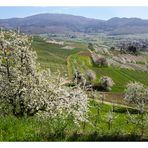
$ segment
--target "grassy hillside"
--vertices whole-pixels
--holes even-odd
[[[115,83],[112,90],[114,92],[122,92],[124,89],[126,84],[131,81],[138,81],[146,85],[148,85],[148,72],[144,72],[135,70],[123,69],[124,68],[106,67],[98,67],[95,65],[93,63],[89,55],[85,51],[85,54],[81,52],[82,53],[79,53],[72,55],[68,58],[68,70],[70,77],[71,77],[75,69],[78,69],[80,72],[85,73],[86,70],[89,69],[90,69],[96,72],[97,78],[96,83],[100,82],[99,81],[99,77],[102,76],[108,76],[112,78]]]
[[[41,38],[36,36],[33,41],[32,46],[36,51],[38,55],[38,60],[43,68],[49,68],[54,72],[58,70],[62,71],[67,72],[67,69],[66,64],[67,64],[66,60],[69,55],[73,54],[86,49],[86,46],[82,44],[77,42],[71,43],[75,48],[73,49],[63,49],[63,47],[64,45],[51,44],[46,42]],[[65,44],[67,44],[66,42]]]
[[[103,75],[111,77],[115,83],[115,85],[113,87],[112,91],[119,92],[119,91],[123,91],[125,87],[126,84],[131,81],[138,81],[146,85],[148,85],[148,73],[139,71],[130,70],[126,69],[122,69],[109,67],[110,68],[91,68],[96,72],[98,76],[105,76]]]
[[[87,70],[91,69],[96,72],[97,78],[96,82],[94,83],[98,83],[100,75],[101,76],[108,76],[112,78],[114,80],[115,84],[112,90],[114,92],[122,92],[124,89],[126,84],[131,81],[138,81],[146,85],[148,85],[148,74],[147,72],[143,72],[141,71],[124,69],[112,67],[98,67],[94,65],[89,55],[89,52],[86,51],[87,47],[87,45],[80,42],[65,41],[64,45],[53,44],[45,42],[42,38],[38,37],[34,37],[34,40],[32,46],[37,52],[38,56],[38,60],[41,64],[42,68],[50,68],[52,72],[54,72],[58,70],[62,73],[67,73],[67,69],[70,77],[72,77],[73,74],[75,69],[77,69],[83,73]],[[64,49],[63,47],[67,45],[70,45],[74,47],[74,49]]]
[[[115,106],[113,114],[113,119],[111,123],[111,127],[109,126],[108,121],[108,117],[109,113],[112,109],[112,105],[99,104],[94,101],[90,101],[90,111],[88,115],[88,122],[80,124],[79,128],[73,125],[73,124],[68,121],[66,121],[66,123],[61,120],[52,120],[48,119],[44,120],[44,119],[40,120],[36,117],[24,118],[17,118],[13,116],[9,116],[3,117],[0,118],[0,141],[106,141],[131,140],[139,140],[140,134],[140,128],[137,128],[135,125],[128,122],[128,118],[126,114],[125,115],[126,109],[127,108]],[[136,110],[132,109],[128,109],[131,113],[131,115],[135,117],[139,115],[136,114]],[[145,129],[144,136],[146,136],[148,131],[146,130]],[[63,129],[64,126],[64,131]]]
[[[54,87],[55,91],[51,88],[52,86],[47,85],[48,81],[43,79],[43,85],[40,85],[41,78],[30,81],[33,78],[30,72],[23,75],[23,77],[18,76],[25,80],[20,79],[20,85],[17,75],[12,76],[14,79],[4,92],[8,92],[7,94],[1,95],[0,110],[0,141],[121,141],[144,140],[148,140],[147,115],[147,107],[142,114],[139,114],[139,110],[135,109],[135,105],[123,104],[124,102],[119,100],[120,95],[121,96],[126,84],[130,81],[139,81],[148,86],[148,72],[137,71],[114,67],[99,67],[93,63],[91,58],[90,53],[87,49],[87,44],[76,41],[68,41],[62,40],[64,44],[50,43],[39,37],[34,37],[32,45],[33,49],[37,51],[38,57],[38,61],[40,62],[43,69],[50,68],[52,72],[56,72],[58,70],[63,74],[68,73],[71,78],[77,69],[82,73],[89,69],[93,70],[96,74],[98,78],[92,82],[98,84],[100,76],[108,76],[112,78],[115,84],[110,94],[106,94],[109,92],[85,91],[88,95],[88,104],[87,104],[86,95],[82,91],[75,89],[75,87],[67,88],[70,86],[62,86],[65,82],[58,87]],[[5,61],[6,57],[4,53],[2,60],[2,65],[4,62],[9,69],[8,64],[11,59]],[[100,94],[111,95],[108,98],[103,100]],[[1,81],[2,85],[7,86],[7,79],[12,80],[8,78],[4,77],[5,82]],[[86,120],[82,120],[84,111],[88,111],[87,113]],[[74,117],[80,116],[79,117],[80,122],[74,123]],[[34,91],[29,96],[27,92],[30,92],[30,90]],[[15,62],[15,65],[10,66],[18,66],[19,62]],[[73,101],[71,106],[70,100],[72,96]],[[20,73],[19,67],[15,69]],[[117,92],[118,94],[114,100],[114,96]],[[69,109],[74,107],[74,111],[70,110]],[[14,83],[17,78],[17,85]],[[13,89],[9,95],[9,90]],[[60,103],[60,108],[56,105]],[[69,99],[64,100],[65,96]],[[9,77],[9,72],[7,69],[7,73]],[[40,92],[41,93],[38,98],[37,96]],[[138,121],[137,123],[133,123],[133,121]],[[21,57],[25,57],[21,53]],[[2,72],[1,76],[5,76]],[[29,82],[33,82],[32,86]],[[117,98],[119,102],[115,102]],[[20,58],[21,62],[22,65],[22,58]],[[86,110],[88,105],[89,110]],[[82,108],[78,109],[80,105]],[[20,117],[16,115],[19,113]],[[9,51],[9,47],[6,51]],[[144,64],[143,62],[138,64]],[[29,78],[29,81],[25,81]],[[54,109],[56,111],[54,115]],[[37,113],[34,116],[33,113]],[[64,116],[60,116],[61,113]],[[50,115],[53,113],[54,116]],[[51,99],[54,100],[50,102]],[[47,90],[44,88],[47,87]],[[106,55],[107,59],[108,55]],[[56,114],[60,112],[60,114]]]

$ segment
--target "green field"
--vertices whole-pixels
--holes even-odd
[[[94,101],[90,101],[90,111],[88,115],[88,122],[82,123],[81,122],[80,126],[75,126],[70,120],[64,121],[59,119],[54,121],[55,120],[48,119],[44,120],[44,119],[40,120],[40,119],[36,117],[24,118],[17,118],[13,116],[5,116],[0,118],[0,141],[107,141],[114,140],[112,141],[123,140],[141,140],[140,137],[140,128],[129,122],[127,122],[128,118],[126,114],[125,115],[126,109],[127,108],[115,106],[114,111],[113,113],[112,111],[113,119],[110,126],[109,127],[108,120],[108,113],[112,110],[112,106],[111,105],[99,104]],[[130,109],[131,115],[133,116],[137,116],[136,111],[137,110]],[[145,130],[144,135],[147,135],[148,130]]]
[[[97,78],[96,82],[94,83],[98,83],[100,75],[101,76],[108,76],[112,78],[115,83],[115,84],[112,89],[113,92],[122,92],[124,89],[126,84],[131,81],[138,81],[146,85],[148,85],[148,72],[137,71],[112,67],[98,67],[94,65],[90,57],[84,54],[83,56],[83,51],[87,51],[87,45],[80,42],[65,41],[65,44],[70,44],[74,46],[75,48],[71,50],[65,49],[64,50],[62,45],[52,44],[46,43],[42,38],[38,37],[34,37],[34,40],[32,46],[37,52],[38,56],[38,60],[41,64],[42,69],[46,68],[50,68],[52,72],[56,72],[58,70],[62,73],[67,73],[67,70],[70,77],[71,78],[74,72],[74,70],[79,69],[83,74],[87,69],[91,69],[96,72]]]
[[[75,42],[73,43],[76,48],[71,50],[61,48],[63,47],[63,46],[55,44],[50,44],[45,42],[42,38],[38,37],[34,37],[34,39],[32,45],[33,49],[36,50],[38,56],[38,60],[43,68],[49,68],[54,72],[58,70],[62,71],[67,72],[67,66],[66,68],[67,62],[67,57],[70,55],[78,52],[85,49],[85,46],[83,44]]]
[[[79,69],[78,70],[83,73],[88,69],[90,69],[96,72],[97,78],[96,83],[100,82],[99,81],[100,76],[108,76],[112,78],[115,83],[115,84],[112,89],[113,92],[122,92],[124,89],[127,83],[131,81],[138,81],[148,86],[148,72],[139,71],[135,70],[123,69],[124,68],[106,67],[99,67],[93,64],[93,63],[90,57],[86,55],[80,54],[82,53],[76,53],[78,54],[71,55],[68,59],[68,70],[70,77],[73,75],[75,69]]]

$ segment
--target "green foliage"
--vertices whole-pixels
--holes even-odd
[[[93,51],[94,51],[94,48],[92,43],[88,43],[88,48]]]
[[[99,104],[94,101],[90,101],[90,110],[88,120],[90,122],[85,122],[80,125],[80,127],[76,127],[71,121],[71,117],[68,117],[67,120],[61,120],[59,117],[54,120],[45,119],[39,121],[37,117],[23,118],[17,118],[13,116],[1,116],[0,121],[0,141],[106,141],[129,140],[140,140],[140,135],[139,128],[135,129],[135,128],[134,124],[130,123],[128,123],[126,112],[121,112],[121,110],[126,110],[126,108],[122,107],[115,106],[115,109],[113,113],[112,111],[113,117],[112,124],[109,130],[108,125],[108,113],[113,110],[112,109],[112,105]],[[129,110],[132,116],[138,116],[138,114],[132,109]],[[145,134],[147,134],[146,131]]]

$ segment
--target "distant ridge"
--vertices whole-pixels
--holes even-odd
[[[22,18],[20,18],[0,19],[0,26],[9,29],[15,29],[19,26],[20,27],[22,32],[28,33],[30,34],[55,33],[67,33],[74,32],[93,33],[97,33],[101,32],[112,35],[133,34],[139,34],[148,33],[148,20],[146,20],[138,18],[121,18],[115,17],[105,21],[105,20],[94,19],[88,18],[82,16],[78,16],[66,14],[57,14],[45,13],[43,14],[39,14]]]

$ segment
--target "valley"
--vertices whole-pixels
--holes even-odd
[[[0,141],[148,141],[148,59],[148,20],[137,18],[120,18],[116,17],[106,20],[93,19],[79,16],[64,14],[47,14],[49,13],[30,16],[22,18],[0,19],[0,113]]]
[[[54,37],[53,40],[57,40],[58,41],[63,42],[63,46],[56,43],[50,43],[45,41],[45,40],[49,40],[44,38],[46,37],[34,37],[33,47],[37,52],[38,56],[38,60],[43,68],[49,68],[54,72],[58,71],[66,73],[64,74],[68,74],[69,78],[73,78],[72,77],[74,73],[74,70],[78,69],[82,72],[84,73],[85,71],[89,69],[93,70],[96,74],[97,78],[94,83],[97,83],[99,77],[105,75],[110,77],[114,80],[116,84],[111,91],[116,92],[123,92],[124,88],[128,82],[133,81],[138,81],[146,85],[148,85],[148,70],[146,65],[145,64],[146,61],[148,61],[148,56],[147,52],[142,52],[137,56],[129,54],[120,54],[119,49],[113,51],[109,49],[112,47],[112,44],[108,46],[109,42],[108,39],[103,39],[102,43],[98,43],[97,41],[93,42],[95,50],[95,54],[106,58],[109,62],[110,66],[101,66],[101,67],[96,65],[93,61],[91,56],[91,52],[88,48],[88,43],[93,41],[91,40],[85,42],[81,41],[85,39],[82,38],[80,42],[74,39],[68,41],[68,39],[61,40],[61,38]],[[67,49],[63,48],[67,46]],[[72,49],[70,48],[73,47]]]

